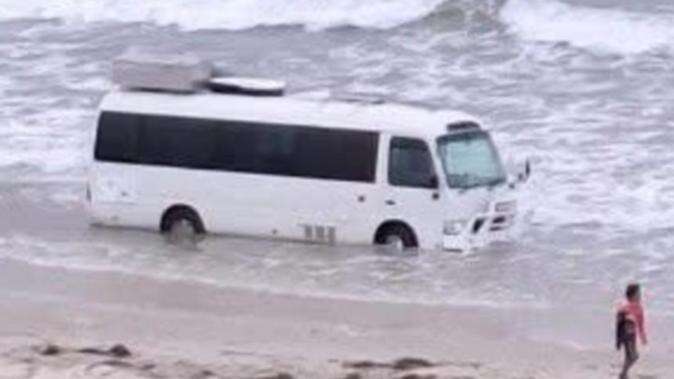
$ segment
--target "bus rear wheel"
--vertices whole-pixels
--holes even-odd
[[[377,234],[375,240],[375,244],[398,250],[403,250],[415,248],[417,247],[416,237],[410,228],[405,225],[397,223],[383,226]]]
[[[202,238],[205,234],[205,228],[201,219],[196,211],[188,207],[178,206],[179,207],[174,207],[165,212],[161,222],[161,231],[168,236],[171,241],[177,242],[185,240],[191,240],[196,241]]]

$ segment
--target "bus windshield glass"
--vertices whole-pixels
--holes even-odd
[[[438,139],[438,148],[449,187],[460,189],[466,189],[485,186],[489,187],[500,185],[506,181],[506,175],[499,155],[488,133],[481,130],[446,135]]]

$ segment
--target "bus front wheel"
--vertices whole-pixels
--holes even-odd
[[[382,245],[400,250],[415,248],[418,246],[416,239],[416,237],[411,229],[403,223],[391,223],[389,224],[382,225],[375,236],[375,243],[378,245]]]

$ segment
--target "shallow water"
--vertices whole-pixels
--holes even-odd
[[[75,268],[130,271],[148,275],[296,293],[410,302],[542,307],[563,303],[578,304],[590,310],[607,310],[628,280],[640,280],[646,285],[648,300],[657,312],[674,312],[674,277],[668,272],[674,261],[674,184],[673,115],[674,85],[674,7],[667,1],[638,2],[603,0],[562,2],[554,0],[463,1],[408,0],[376,1],[365,7],[356,1],[287,0],[283,2],[202,0],[185,7],[182,0],[148,1],[130,8],[127,1],[102,1],[93,3],[0,0],[0,227],[0,257]],[[110,85],[110,60],[131,47],[167,51],[193,51],[238,74],[279,77],[289,81],[292,93],[324,88],[380,93],[388,99],[463,110],[476,114],[491,128],[505,157],[531,157],[535,175],[523,194],[523,212],[512,242],[463,256],[425,251],[413,256],[390,256],[371,248],[334,248],[220,238],[208,239],[197,252],[176,251],[154,233],[88,228],[81,204],[96,105]]]

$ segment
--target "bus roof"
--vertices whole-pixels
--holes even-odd
[[[314,126],[318,127],[352,129],[392,133],[409,136],[435,137],[447,133],[447,125],[460,122],[479,122],[476,118],[468,114],[456,111],[432,110],[421,107],[391,103],[371,103],[305,99],[291,96],[273,97],[260,97],[206,92],[193,94],[183,94],[141,91],[115,90],[105,96],[100,107],[102,111],[202,118]]]

